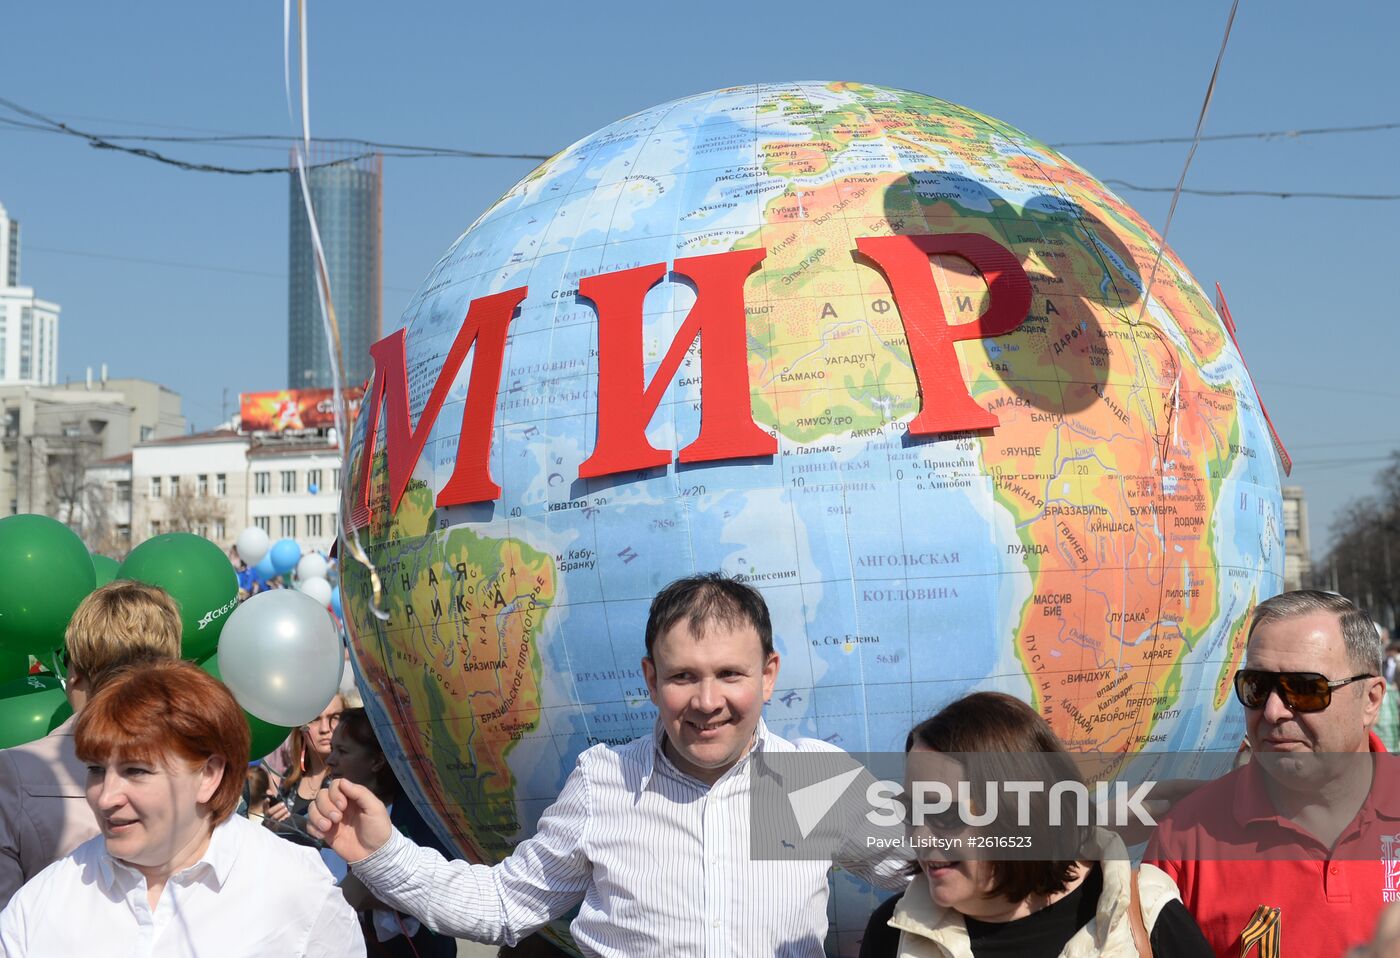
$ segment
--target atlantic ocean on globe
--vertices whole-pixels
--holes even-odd
[[[1250,609],[1282,587],[1279,454],[1230,330],[1186,268],[1134,210],[1065,156],[998,120],[933,97],[852,82],[740,86],[675,101],[619,120],[549,159],[496,202],[445,252],[403,313],[403,328],[374,346],[376,375],[353,432],[342,503],[354,532],[342,543],[343,599],[357,673],[396,769],[436,829],[472,860],[497,862],[530,833],[585,748],[650,733],[656,716],[639,669],[649,599],[673,578],[719,569],[759,587],[771,607],[782,671],[765,719],[778,735],[821,738],[853,751],[899,751],[912,724],[968,691],[1000,689],[1034,703],[1071,747],[1087,751],[1234,750],[1243,726],[1229,689]],[[830,949],[851,953],[875,898],[838,872]]]

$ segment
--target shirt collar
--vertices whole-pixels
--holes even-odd
[[[920,870],[913,878],[897,904],[888,925],[893,928],[925,938],[943,946],[951,955],[970,954],[970,941],[964,922],[955,910],[938,905],[932,901],[927,875]]]
[[[954,909],[940,906],[932,900],[927,876],[920,868],[898,902],[888,926],[926,938],[942,946],[949,955],[971,955],[970,940],[963,917]],[[1103,887],[1095,912],[1099,925],[1095,932],[1096,944],[1102,947],[1112,926],[1126,918],[1129,898],[1128,883],[1133,875],[1126,849],[1116,834],[1101,828],[1095,830],[1085,850],[1085,858],[1101,867]]]
[[[664,752],[666,734],[662,721],[659,717],[655,722],[651,738],[650,747],[644,749],[641,756],[642,772],[640,787],[645,791],[659,764],[667,773],[688,781],[699,781],[679,770]],[[726,775],[743,766],[754,753],[762,751],[769,734],[765,721],[760,716],[755,732],[752,746]]]
[[[192,880],[206,878],[216,891],[225,884],[242,843],[241,828],[249,824],[233,815],[213,829],[209,844],[199,861],[171,877],[172,881],[186,875]],[[104,891],[113,891],[119,883],[124,885],[137,883],[143,880],[141,872],[134,867],[110,855],[106,850],[105,841],[99,863],[99,880]]]
[[[1372,784],[1358,815],[1359,820],[1377,817],[1392,819],[1400,818],[1400,757],[1388,755],[1384,744],[1371,732],[1368,741],[1368,750],[1375,758]],[[1234,792],[1232,810],[1237,823],[1243,825],[1261,821],[1279,823],[1283,822],[1270,800],[1266,786],[1256,762],[1251,761],[1238,770],[1239,779]]]

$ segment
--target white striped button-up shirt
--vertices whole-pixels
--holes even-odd
[[[679,771],[661,750],[662,730],[656,732],[619,747],[596,745],[582,754],[556,802],[540,818],[536,834],[495,867],[447,860],[395,833],[387,844],[351,868],[380,899],[414,915],[436,931],[479,941],[513,944],[539,926],[579,905],[570,930],[585,955],[672,958],[821,957],[826,932],[829,860],[755,860],[750,851],[750,753],[711,786]],[[880,848],[842,865],[883,887],[903,887],[902,853]],[[831,751],[833,746],[814,740],[785,741],[759,724],[754,749],[770,752]]]

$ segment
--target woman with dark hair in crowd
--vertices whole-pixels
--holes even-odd
[[[225,686],[189,662],[163,660],[128,669],[107,680],[87,703],[75,726],[76,755],[87,765],[86,796],[101,833],[45,869],[19,891],[0,917],[0,952],[7,956],[108,954],[123,955],[320,956],[365,954],[356,918],[315,853],[279,840],[235,813],[244,784],[251,735],[244,714]]]
[[[290,765],[281,776],[275,798],[269,802],[264,824],[285,837],[297,842],[319,847],[319,843],[306,832],[306,815],[310,804],[327,780],[326,760],[331,750],[332,736],[345,710],[345,699],[337,693],[319,715],[310,722],[294,729],[287,743]]]
[[[334,732],[326,764],[330,775],[367,787],[388,807],[392,824],[417,844],[435,848],[448,858],[456,857],[441,844],[405,794],[388,762],[365,710],[358,708],[344,711]],[[411,916],[399,913],[375,899],[356,877],[349,875],[340,883],[346,898],[359,914],[368,954],[372,956],[417,956],[421,958],[453,958],[456,953],[456,939],[433,933]]]
[[[986,809],[955,807],[911,825],[910,836],[916,855],[913,881],[901,897],[888,901],[871,916],[860,951],[861,958],[1074,958],[1154,955],[1160,958],[1212,958],[1213,954],[1168,875],[1149,865],[1134,873],[1122,842],[1109,832],[1078,826],[1074,792],[1049,788],[1056,782],[1083,783],[1072,760],[1045,720],[1022,701],[1000,693],[977,693],[956,701],[910,731],[906,744],[909,786],[941,782],[950,794],[953,782],[967,782],[969,796],[988,796],[987,783],[1036,781],[1045,787],[998,803],[992,826],[973,830],[964,819],[978,819]],[[1052,860],[1010,860],[1011,853],[978,851],[974,834],[984,842],[991,835],[1016,836],[1008,846],[1046,849]],[[1052,793],[1062,802],[1059,815],[1051,816]],[[1022,807],[1029,808],[1028,824],[1017,822]]]

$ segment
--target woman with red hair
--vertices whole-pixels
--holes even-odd
[[[224,685],[190,663],[169,660],[125,670],[108,680],[89,701],[76,724],[76,753],[87,765],[86,796],[101,833],[43,871],[21,889],[0,916],[0,949],[8,956],[94,953],[94,945],[105,954],[188,955],[192,954],[330,956],[365,954],[357,921],[315,852],[283,841],[233,813],[241,794],[251,733],[240,709]]]

